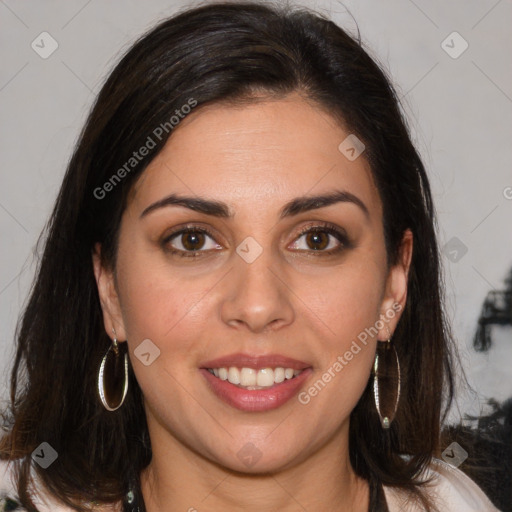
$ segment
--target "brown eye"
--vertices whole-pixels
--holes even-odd
[[[195,227],[191,226],[172,233],[163,240],[162,244],[165,249],[176,255],[193,257],[202,255],[209,252],[222,248],[214,239],[212,234],[204,228]]]
[[[204,243],[205,239],[204,233],[197,232],[192,232],[181,233],[181,242],[183,246],[186,250],[192,251],[196,250],[201,249]]]
[[[306,234],[305,240],[309,247],[313,250],[322,250],[326,248],[329,244],[329,235],[324,232],[314,232],[314,231]]]
[[[319,225],[303,229],[292,246],[293,249],[297,249],[301,251],[317,253],[317,255],[328,255],[337,253],[352,247],[350,240],[344,231],[329,224],[330,225]]]

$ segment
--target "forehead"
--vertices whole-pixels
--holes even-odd
[[[246,212],[261,213],[262,200],[267,211],[275,210],[292,198],[309,194],[314,195],[335,190],[345,190],[358,196],[367,206],[372,216],[380,217],[381,211],[379,194],[374,184],[370,168],[363,154],[351,162],[338,147],[351,133],[324,110],[296,93],[281,99],[272,100],[266,99],[242,105],[219,103],[200,108],[188,115],[174,130],[165,147],[146,169],[136,185],[132,203],[135,208],[142,210],[149,204],[172,192],[211,198],[225,202],[231,206],[236,215]]]

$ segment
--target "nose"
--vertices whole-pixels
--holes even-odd
[[[257,259],[249,263],[237,254],[235,258],[234,266],[229,273],[228,279],[224,286],[223,298],[221,306],[221,318],[227,325],[240,329],[246,329],[255,333],[260,333],[270,330],[276,330],[294,322],[295,314],[291,300],[293,293],[286,281],[286,277],[277,259],[273,261],[270,249],[265,249]]]

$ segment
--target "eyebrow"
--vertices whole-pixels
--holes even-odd
[[[369,211],[363,201],[353,194],[347,191],[337,190],[331,193],[313,196],[303,196],[295,198],[284,205],[280,212],[280,219],[293,216],[316,209],[323,208],[341,202],[351,203],[356,205],[360,208],[367,218],[369,218]],[[139,217],[141,218],[158,209],[173,205],[181,206],[198,212],[216,217],[225,218],[232,218],[234,214],[226,203],[222,202],[198,197],[180,196],[176,194],[172,194],[146,207]]]

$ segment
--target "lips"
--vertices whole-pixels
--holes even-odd
[[[201,363],[199,368],[210,369],[224,367],[236,367],[240,368],[244,367],[251,368],[258,370],[269,367],[274,368],[278,367],[289,368],[296,370],[303,370],[312,366],[311,364],[284,356],[275,354],[265,355],[250,355],[241,353],[237,353]]]
[[[290,400],[297,393],[312,372],[311,364],[280,355],[268,355],[256,356],[238,353],[201,363],[200,370],[206,381],[210,390],[220,399],[231,406],[240,410],[252,412],[272,410],[281,406]],[[248,380],[249,385],[244,387],[244,373],[255,373],[260,376],[266,372],[273,374],[275,369],[280,369],[280,373],[285,367],[286,377],[276,378],[274,382],[265,380],[257,385],[255,381]],[[231,378],[231,373],[240,373],[243,381]],[[230,373],[229,381],[226,375],[226,371]]]

